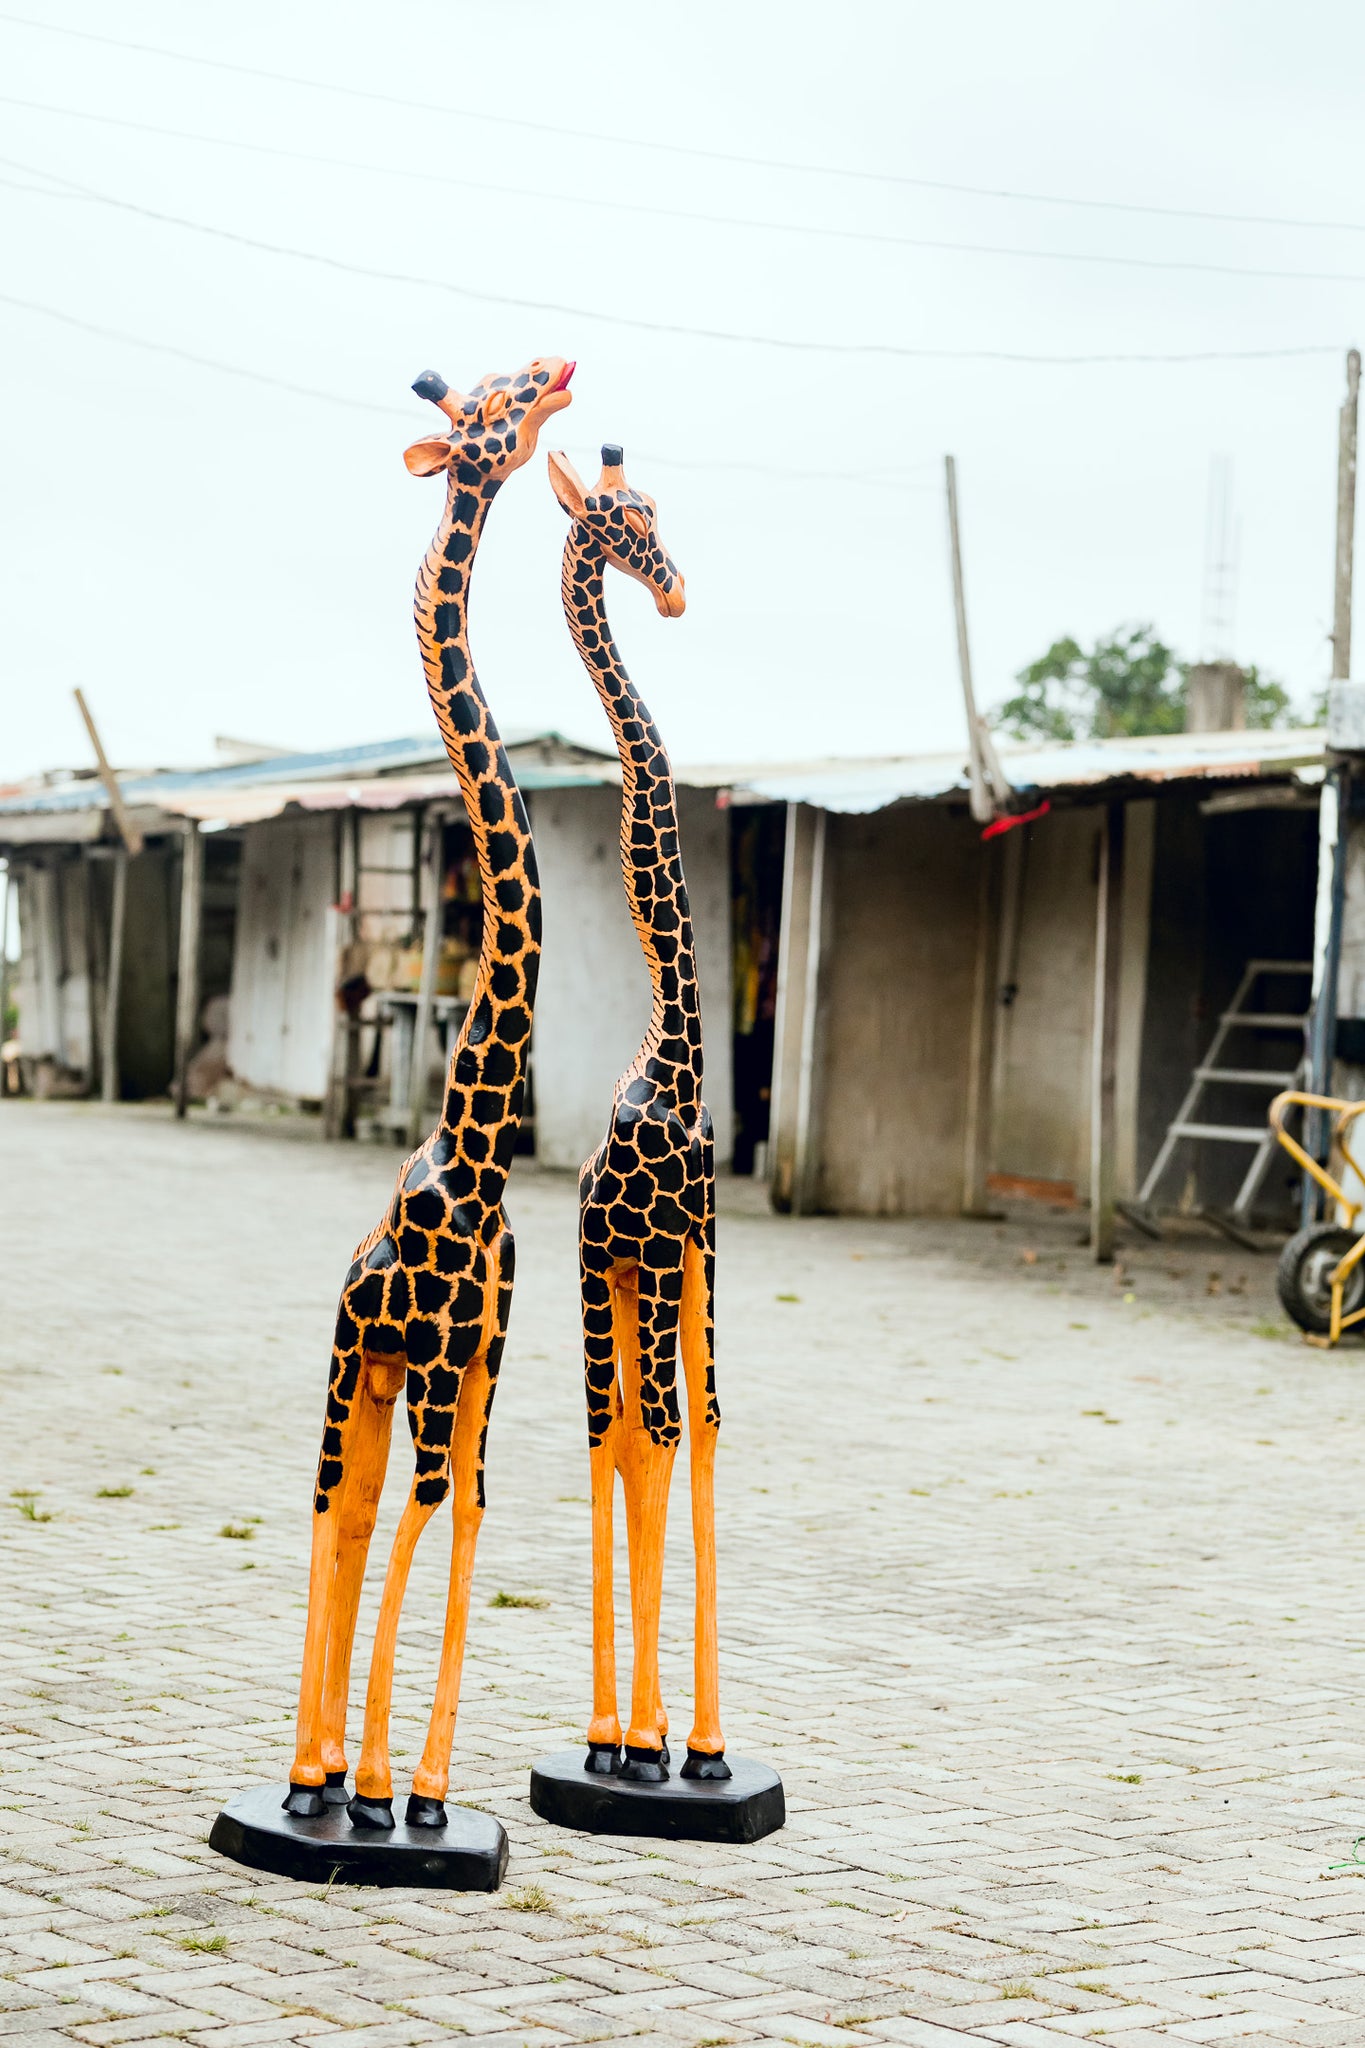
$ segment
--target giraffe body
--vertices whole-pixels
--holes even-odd
[[[562,456],[550,456],[551,481],[572,522],[564,554],[562,586],[566,619],[613,727],[623,772],[621,855],[625,889],[652,983],[650,1026],[638,1053],[616,1084],[608,1134],[580,1175],[580,1265],[592,1496],[594,1588],[594,1700],[586,1768],[652,1783],[668,1776],[669,1762],[657,1657],[665,1527],[672,1466],[681,1435],[678,1360],[686,1383],[696,1569],[695,1714],[683,1776],[727,1777],[718,1701],[713,1480],[719,1418],[714,1369],[714,1151],[710,1117],[702,1096],[703,1050],[695,945],[678,838],[676,795],[663,741],[617,650],[605,612],[603,577],[609,563],[650,587],[662,616],[677,617],[684,607],[684,582],[658,540],[654,502],[626,485],[619,448],[606,447],[601,478],[590,493]],[[630,1722],[623,1740],[617,1709],[612,1578],[612,1524],[616,1473],[623,1482],[629,1542],[634,1655]]]
[[[413,387],[447,414],[453,431],[415,444],[404,457],[412,473],[448,477],[444,514],[418,573],[414,610],[423,665],[437,723],[460,785],[475,843],[483,894],[483,931],[476,987],[451,1060],[439,1123],[400,1169],[391,1204],[354,1254],[339,1303],[315,1496],[308,1614],[289,1810],[305,1818],[344,1794],[346,1713],[356,1614],[400,1393],[405,1397],[416,1467],[391,1551],[376,1631],[351,1819],[356,1826],[393,1827],[388,1731],[397,1630],[412,1556],[423,1528],[449,1493],[455,1522],[450,1587],[434,1705],[406,1816],[409,1824],[442,1826],[475,1550],[483,1508],[486,1435],[511,1306],[515,1246],[503,1209],[503,1193],[520,1125],[541,938],[539,885],[526,810],[469,656],[466,628],[469,576],[487,513],[505,477],[530,459],[543,421],[567,404],[572,363],[534,361],[514,377],[489,377],[460,399],[430,372]]]

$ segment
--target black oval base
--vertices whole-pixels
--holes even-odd
[[[297,1819],[281,1809],[287,1785],[253,1787],[233,1798],[217,1817],[209,1838],[211,1848],[244,1865],[301,1880],[375,1886],[497,1891],[509,1859],[507,1837],[500,1823],[491,1815],[450,1805],[445,1829],[397,1824],[390,1832],[353,1829],[345,1805],[329,1805],[320,1817]]]
[[[663,1783],[639,1783],[587,1772],[582,1748],[548,1755],[532,1767],[530,1789],[531,1809],[544,1820],[581,1831],[668,1839],[750,1844],[783,1827],[786,1816],[782,1782],[773,1769],[747,1759],[727,1756],[732,1775],[728,1780],[689,1780],[675,1774]]]

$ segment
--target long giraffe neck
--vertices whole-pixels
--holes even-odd
[[[650,1025],[630,1074],[641,1073],[672,1092],[680,1113],[695,1112],[701,1104],[702,1040],[695,943],[680,853],[675,790],[669,760],[659,733],[616,648],[605,609],[602,552],[589,529],[577,521],[571,526],[563,557],[562,592],[568,626],[611,722],[622,767],[621,864],[628,902],[650,976],[653,995]]]
[[[451,1060],[434,1157],[448,1171],[462,1165],[460,1198],[489,1216],[499,1209],[522,1113],[526,1064],[540,955],[541,894],[527,813],[469,655],[466,621],[470,573],[495,488],[452,472],[443,517],[417,575],[414,610],[420,650],[437,725],[459,782],[476,849],[483,899],[482,937],[475,989]]]

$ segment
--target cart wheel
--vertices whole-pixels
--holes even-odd
[[[1278,1298],[1289,1317],[1305,1332],[1324,1335],[1330,1332],[1331,1275],[1342,1258],[1359,1240],[1359,1233],[1335,1224],[1317,1224],[1300,1231],[1287,1242],[1279,1258],[1276,1280]],[[1365,1259],[1348,1276],[1342,1298],[1343,1317],[1360,1307],[1365,1297]]]

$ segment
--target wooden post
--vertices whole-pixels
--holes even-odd
[[[981,1218],[989,1213],[986,1182],[991,1166],[993,1142],[993,1081],[1000,1000],[1000,960],[1002,871],[1001,853],[992,842],[982,846],[973,1004],[967,1068],[962,1214]]]
[[[188,1067],[193,1054],[199,1007],[199,948],[203,890],[203,841],[197,821],[189,819],[184,822],[177,997],[176,1001],[174,1098],[176,1119],[184,1119],[188,1105]]]
[[[413,1042],[408,1080],[407,1131],[409,1146],[414,1149],[423,1141],[429,1055],[428,1041],[442,932],[443,820],[439,814],[422,821],[431,834],[424,874],[426,896],[421,976],[414,1018]],[[485,915],[491,915],[490,906],[485,905]]]
[[[1347,355],[1347,394],[1340,411],[1334,602],[1332,680],[1349,680],[1351,668],[1353,563],[1356,483],[1358,407],[1361,361],[1359,352],[1353,349]]]
[[[1100,843],[1092,1027],[1091,1140],[1091,1251],[1096,1263],[1108,1263],[1114,1256],[1115,1232],[1117,1116],[1117,1053],[1122,956],[1121,925],[1123,882],[1124,804],[1117,800],[1108,805]]]
[[[970,656],[962,565],[955,462],[953,456],[945,455],[945,466],[951,566],[960,675],[968,731],[969,749],[969,798],[972,817],[979,823],[988,823],[1008,797],[1008,787],[988,729],[977,713]]]
[[[101,1043],[101,1100],[107,1104],[120,1100],[118,1053],[118,1022],[126,914],[127,881],[129,857],[127,845],[121,843],[114,850],[109,946]]]
[[[142,833],[131,821],[126,810],[116,776],[106,756],[97,728],[80,689],[76,688],[73,693],[95,753],[100,774],[110,801],[111,810],[121,838],[131,857],[141,851],[143,843]]]

